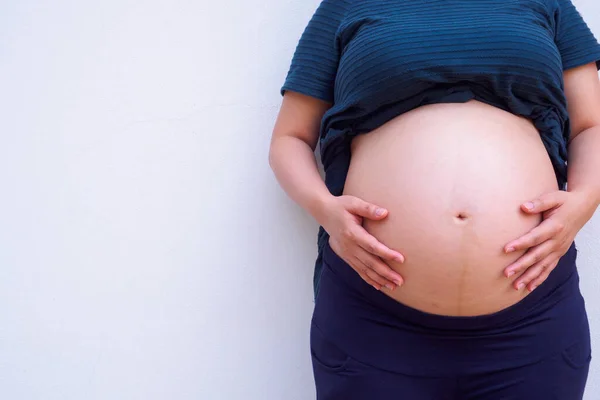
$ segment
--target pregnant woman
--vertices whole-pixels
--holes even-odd
[[[600,45],[571,0],[322,0],[299,40],[281,92],[283,99],[272,137],[269,162],[279,182],[288,195],[314,217],[320,225],[314,278],[315,306],[310,329],[311,352],[318,400],[361,400],[398,399],[417,400],[582,399],[591,360],[590,333],[584,300],[580,294],[574,238],[600,205]],[[318,143],[326,180],[319,173],[314,153]]]

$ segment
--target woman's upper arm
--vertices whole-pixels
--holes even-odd
[[[595,61],[576,67],[564,71],[564,87],[568,110],[571,129],[569,141],[575,137],[581,132],[593,126],[600,126],[600,79],[598,75],[598,71]]]
[[[571,128],[569,141],[582,131],[592,126],[600,124],[600,81],[597,73],[600,68],[600,44],[572,0],[554,0],[555,42],[561,57],[563,68],[564,87]]]
[[[275,124],[272,136],[271,143],[280,137],[289,136],[295,137],[305,142],[314,150],[318,141],[321,121],[324,114],[331,105],[331,104],[320,99],[292,91],[286,91],[284,95],[278,115]]]

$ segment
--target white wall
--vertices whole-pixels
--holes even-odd
[[[319,0],[207,1],[43,1],[21,0],[1,3],[0,9],[0,398],[15,400],[76,400],[111,399],[304,400],[314,398],[308,343],[308,325],[312,307],[312,271],[316,248],[316,224],[280,191],[266,163],[270,134],[281,99],[278,93],[298,37]],[[587,299],[596,348],[600,348],[600,242],[600,216],[596,215],[578,236],[582,289]],[[577,1],[592,27],[600,36],[600,7],[594,0]],[[600,399],[600,361],[593,363],[586,400]]]

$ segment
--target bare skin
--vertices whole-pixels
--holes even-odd
[[[538,132],[529,120],[472,99],[466,103],[449,103],[426,105],[398,116],[372,132],[355,137],[352,143],[352,156],[344,193],[384,207],[389,211],[389,217],[380,221],[363,221],[365,229],[388,247],[399,251],[405,258],[404,264],[394,261],[386,262],[404,278],[404,285],[394,290],[382,288],[383,292],[406,305],[431,313],[449,315],[479,315],[498,311],[517,302],[530,292],[524,290],[516,291],[503,273],[504,267],[524,253],[504,253],[503,247],[506,242],[525,233],[541,222],[540,215],[526,215],[518,206],[527,199],[558,189],[552,165]]]

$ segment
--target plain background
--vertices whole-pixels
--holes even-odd
[[[317,224],[283,194],[267,164],[269,138],[281,99],[278,94],[299,36],[319,0],[131,1],[11,1],[0,3],[0,398],[14,400],[185,400],[304,400],[314,398],[308,343],[308,329],[312,306],[312,275],[316,249]],[[595,348],[600,348],[600,218],[597,213],[577,237],[581,286],[587,300]],[[594,32],[600,37],[600,4],[594,0],[575,1]],[[592,363],[586,400],[600,399],[600,358]]]

